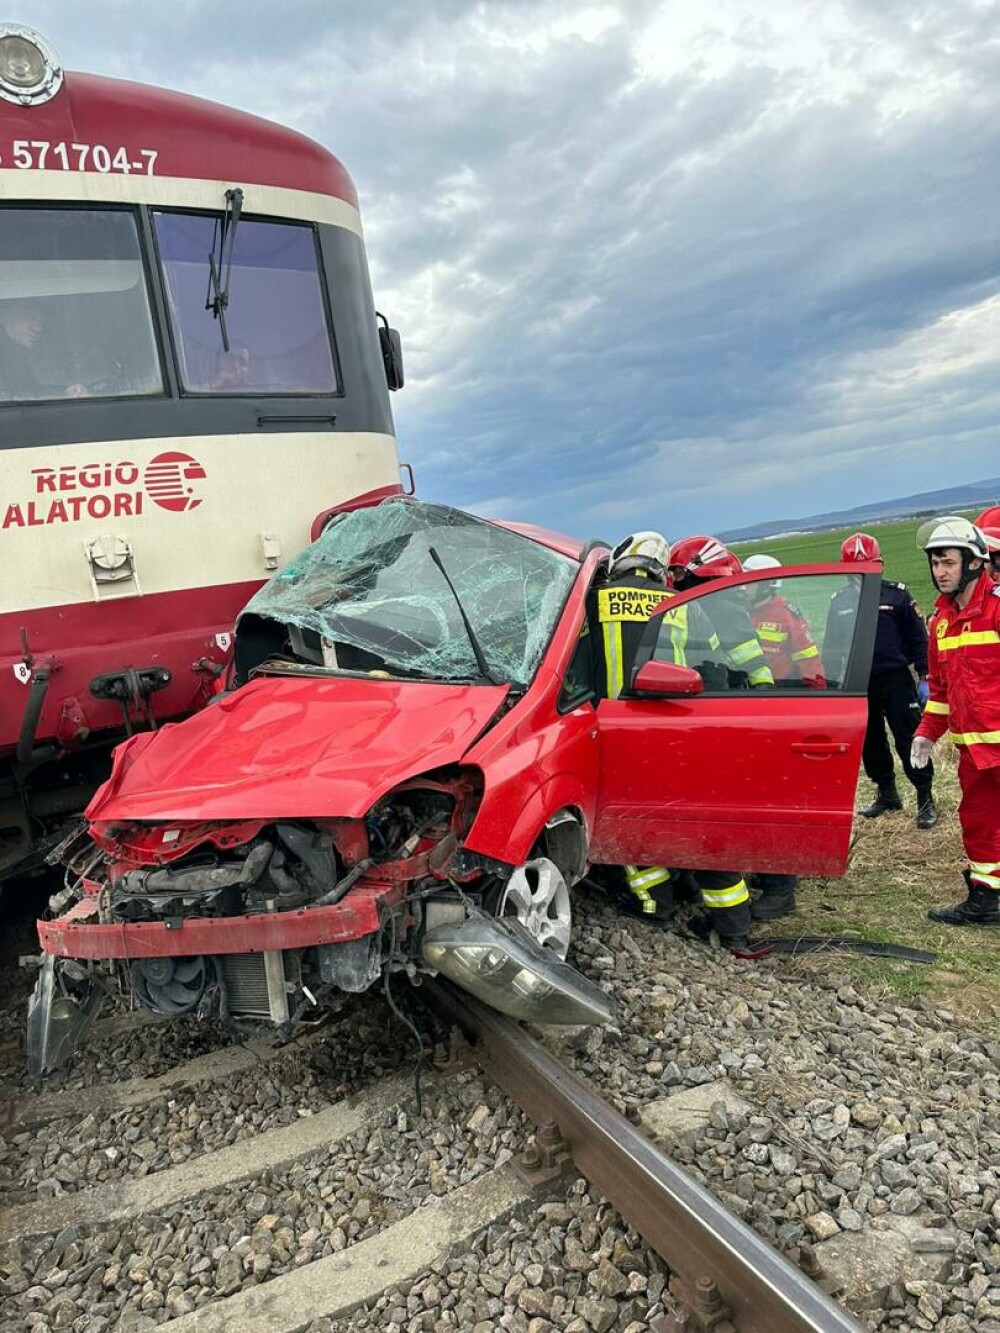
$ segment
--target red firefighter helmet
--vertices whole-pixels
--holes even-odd
[[[862,562],[882,559],[879,543],[875,538],[867,534],[858,532],[845,539],[841,546],[840,553],[842,562]]]
[[[985,534],[994,561],[1000,553],[1000,505],[988,507],[975,521],[975,525]]]
[[[743,571],[739,558],[714,537],[705,535],[694,535],[681,540],[671,548],[670,561],[671,570],[681,570],[684,575],[700,579],[711,579],[736,575]]]

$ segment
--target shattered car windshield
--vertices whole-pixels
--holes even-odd
[[[579,566],[576,562],[531,540],[461,512],[416,501],[394,500],[339,516],[316,541],[273,578],[247,605],[237,626],[237,660],[243,673],[249,664],[246,644],[255,640],[262,646],[256,658],[291,655],[298,661],[332,669],[387,672],[441,680],[483,678],[463,610],[492,679],[522,686],[530,681],[542,657]],[[280,642],[274,638],[275,622],[284,632]]]

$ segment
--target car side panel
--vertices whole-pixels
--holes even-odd
[[[688,868],[737,868],[750,871],[841,875],[846,867],[853,813],[853,803],[867,714],[865,698],[813,691],[807,696],[779,696],[766,691],[748,691],[719,698],[603,700],[598,709],[602,775],[590,858],[599,863],[663,864]]]

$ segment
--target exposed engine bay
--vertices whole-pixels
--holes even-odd
[[[91,824],[87,838],[63,852],[77,878],[53,905],[63,911],[73,897],[91,925],[133,942],[122,958],[97,960],[46,957],[45,987],[40,984],[29,1021],[29,1061],[37,1074],[57,1066],[73,1048],[68,1034],[76,1004],[82,1030],[90,1026],[102,993],[116,990],[137,1007],[172,1018],[196,1014],[216,1017],[242,1031],[266,1026],[287,1035],[398,971],[417,983],[421,974],[443,973],[473,991],[499,1008],[520,1017],[537,1017],[539,1001],[546,1000],[548,1022],[608,1021],[612,1012],[608,997],[566,963],[570,925],[569,886],[586,869],[580,831],[571,819],[551,821],[532,860],[516,868],[462,850],[462,841],[477,808],[480,785],[473,770],[454,769],[424,776],[395,788],[361,820],[246,822],[226,824]],[[303,928],[311,939],[300,947],[288,947],[288,928]],[[60,997],[58,1035],[41,1011]],[[254,947],[239,951],[241,923],[254,931]],[[142,954],[149,929],[156,931],[157,953]],[[189,952],[195,930],[209,947]]]

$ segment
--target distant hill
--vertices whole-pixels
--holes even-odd
[[[811,532],[861,525],[865,522],[943,513],[961,509],[981,509],[992,503],[1000,503],[1000,478],[993,478],[840,510],[803,517],[775,520],[719,533],[723,540],[735,542],[762,538],[796,532]]]

